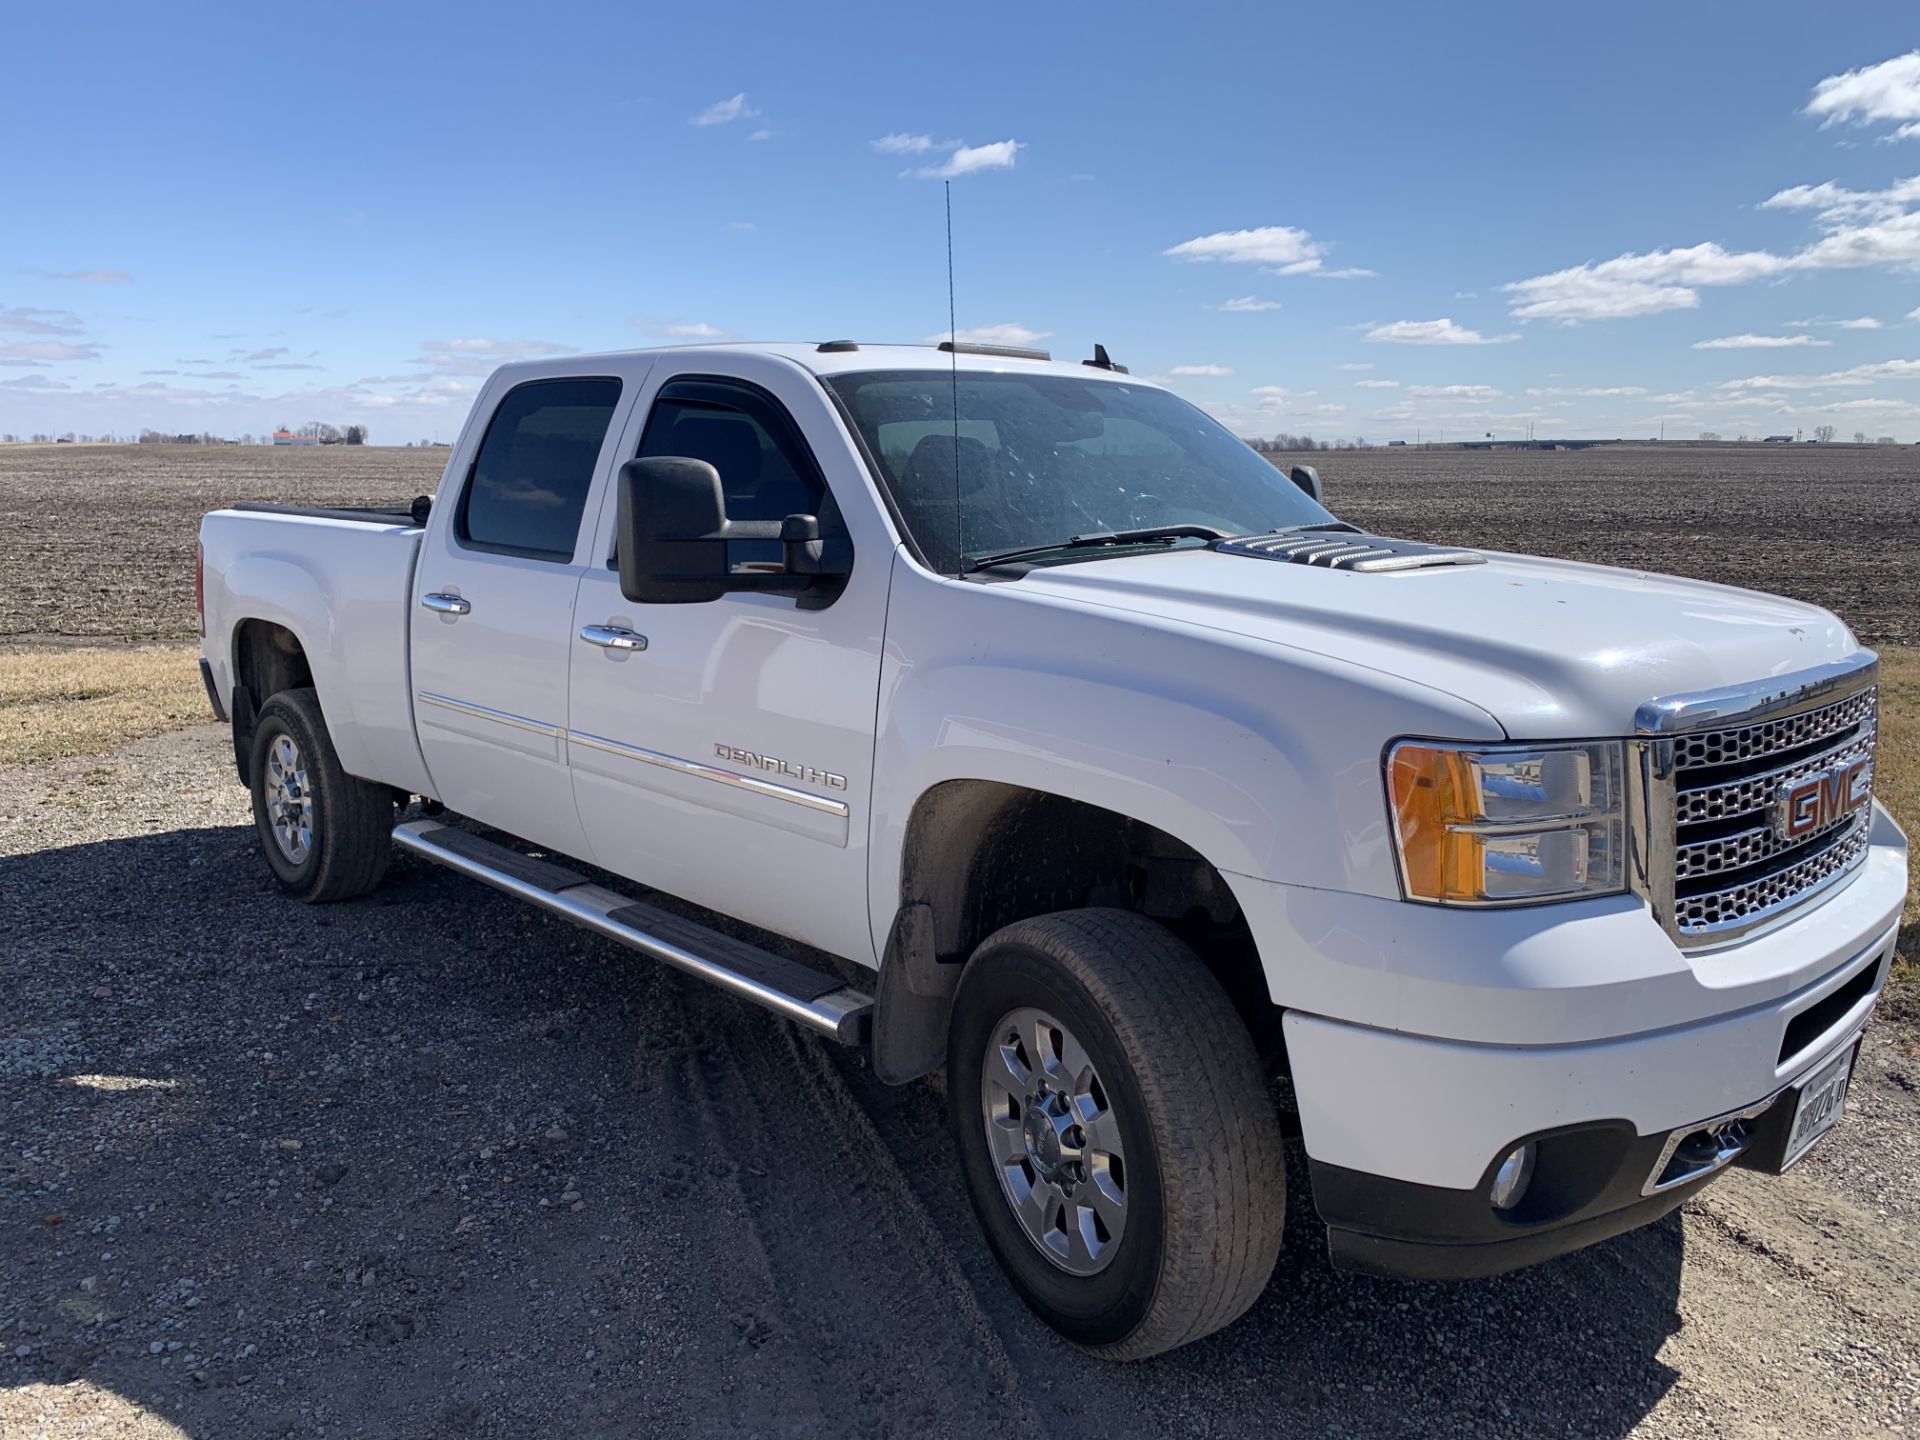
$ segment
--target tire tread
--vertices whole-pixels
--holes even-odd
[[[1142,1359],[1194,1341],[1233,1322],[1259,1297],[1275,1269],[1284,1230],[1285,1163],[1280,1129],[1254,1046],[1229,998],[1193,950],[1163,926],[1131,911],[1096,908],[1054,913],[1015,922],[985,940],[976,954],[1013,944],[1049,956],[1094,998],[1131,1058],[1159,1153],[1166,1228],[1154,1296],[1139,1324],[1119,1341],[1088,1348],[1107,1359]]]
[[[392,855],[393,800],[388,787],[347,774],[340,765],[315,689],[308,687],[278,692],[262,706],[256,723],[251,786],[263,847],[269,847],[269,864],[286,889],[307,903],[327,903],[355,898],[378,887]],[[315,862],[311,873],[300,881],[289,880],[272,861],[272,840],[265,832],[260,774],[269,717],[278,717],[309,757],[307,767],[323,824],[317,829]]]

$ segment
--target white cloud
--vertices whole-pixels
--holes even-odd
[[[1875,123],[1898,123],[1898,128],[1885,139],[1920,137],[1920,49],[1879,63],[1825,78],[1817,84],[1803,113],[1820,118],[1824,127],[1845,121],[1863,127]]]
[[[66,311],[29,307],[0,307],[0,331],[18,333],[53,335],[75,335],[81,332],[77,317]]]
[[[1761,203],[1761,209],[1805,209],[1815,211],[1818,222],[1832,227],[1856,221],[1885,219],[1899,215],[1920,196],[1920,177],[1910,177],[1878,191],[1854,191],[1831,181],[1815,185],[1797,185],[1777,192]]]
[[[1697,350],[1717,350],[1810,347],[1827,347],[1832,343],[1803,333],[1790,336],[1779,336],[1745,333],[1693,342],[1691,348]]]
[[[1216,307],[1219,311],[1227,313],[1253,313],[1273,311],[1282,308],[1282,302],[1260,299],[1250,295],[1228,299]]]
[[[1881,380],[1920,378],[1920,360],[1891,360],[1860,365],[1845,370],[1808,375],[1781,375],[1753,376],[1723,382],[1718,388],[1722,390],[1773,390],[1818,389],[1839,386],[1854,386],[1871,384]]]
[[[959,145],[941,164],[924,167],[911,173],[917,178],[930,178],[950,179],[985,170],[1014,167],[1018,150],[1025,148],[1023,141],[1005,140],[979,146]]]
[[[0,361],[15,363],[40,363],[100,359],[100,350],[96,345],[84,342],[78,344],[53,340],[0,342]]]
[[[1054,332],[1035,330],[1017,323],[1007,322],[958,330],[958,341],[963,344],[984,344],[1029,347],[1050,337]],[[925,343],[936,344],[949,340],[950,331],[927,337]]]
[[[930,135],[893,132],[869,142],[872,149],[884,154],[903,155],[922,154],[938,150],[948,150],[958,148],[960,141],[936,142]]]
[[[1223,231],[1197,237],[1164,250],[1163,255],[1198,263],[1215,262],[1262,264],[1281,274],[1310,273],[1320,269],[1325,248],[1303,229],[1286,226],[1268,226],[1234,231]]]
[[[1764,251],[1732,252],[1710,242],[1690,247],[1621,255],[1609,261],[1585,264],[1501,286],[1512,298],[1510,312],[1520,319],[1556,319],[1570,322],[1637,316],[1698,307],[1697,286],[1735,285],[1771,276],[1788,267],[1788,260]]]
[[[739,338],[736,334],[704,321],[686,321],[671,317],[649,316],[632,316],[628,322],[650,335],[689,340],[722,340]]]
[[[1317,278],[1330,279],[1344,279],[1373,278],[1378,274],[1373,270],[1361,267],[1347,267],[1345,268],[1329,270],[1316,268],[1312,271]]]
[[[1369,371],[1375,368],[1372,362],[1341,362],[1332,367],[1337,370],[1355,372]]]
[[[1518,339],[1517,335],[1488,336],[1470,328],[1457,325],[1449,318],[1425,321],[1401,321],[1375,325],[1367,331],[1365,338],[1371,341],[1408,344],[1435,345],[1474,345],[1502,343]]]
[[[1406,394],[1412,397],[1482,401],[1503,398],[1503,392],[1494,387],[1480,384],[1454,384],[1440,386],[1418,385],[1408,387]]]
[[[728,231],[736,233],[747,233],[755,231],[757,227],[754,222],[746,221],[732,221],[727,223],[725,227]]]
[[[745,92],[740,92],[729,98],[715,103],[691,118],[689,124],[703,127],[725,124],[739,119],[756,117],[761,113],[749,105]]]
[[[1612,387],[1551,387],[1527,388],[1526,395],[1534,398],[1557,397],[1597,398],[1620,398],[1646,396],[1645,387],[1631,386]],[[1676,399],[1676,396],[1653,397],[1662,401]]]
[[[772,140],[775,132],[769,128],[762,128],[754,131],[748,137],[750,141],[759,142]]]
[[[1817,317],[1788,321],[1784,322],[1786,327],[1802,329],[1817,327],[1870,331],[1884,328],[1882,322],[1876,318],[1864,316],[1854,318],[1833,320]]]
[[[503,340],[481,337],[464,337],[450,340],[431,340],[422,342],[422,354],[411,363],[427,366],[444,375],[486,376],[503,363],[565,353],[568,347],[540,340]]]
[[[1235,373],[1232,368],[1210,363],[1175,365],[1165,373],[1170,377],[1193,378],[1218,378],[1230,376]]]
[[[1908,312],[1904,318],[1911,321],[1920,320],[1920,306]]]
[[[47,272],[48,278],[87,283],[116,284],[130,283],[131,277],[126,271],[115,269],[92,270],[61,272]]]
[[[1912,212],[1861,225],[1838,228],[1793,256],[1790,264],[1797,269],[1847,269],[1881,265],[1910,267],[1920,263],[1920,212]]]
[[[1373,389],[1400,389],[1400,382],[1392,379],[1365,378],[1354,382],[1357,387]]]

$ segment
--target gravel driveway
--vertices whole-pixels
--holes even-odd
[[[1736,1172],[1668,1222],[1526,1273],[1463,1286],[1412,1286],[1334,1274],[1295,1159],[1289,1240],[1271,1288],[1244,1320],[1199,1345],[1132,1368],[1090,1362],[1031,1319],[998,1276],[969,1216],[935,1094],[878,1085],[857,1056],[468,882],[403,858],[370,900],[308,910],[280,898],[257,855],[223,731],[207,726],[0,775],[0,1435],[48,1436],[890,1434],[1913,1434],[1920,1425],[1920,1070],[1914,1030],[1883,1020],[1869,1036],[1846,1122],[1801,1169],[1779,1180]]]

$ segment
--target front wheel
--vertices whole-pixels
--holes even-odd
[[[1253,1044],[1224,992],[1193,951],[1158,924],[1130,912],[1094,908],[1022,920],[990,936],[971,957],[958,985],[948,1058],[948,1109],[973,1207],[1000,1263],[1026,1302],[1066,1337],[1110,1359],[1144,1359],[1229,1325],[1259,1296],[1278,1258],[1284,1222],[1284,1164],[1279,1128]]]
[[[312,903],[349,899],[376,888],[390,859],[394,808],[390,789],[346,774],[339,763],[314,689],[281,691],[265,703],[256,720],[250,755],[250,784],[255,822],[267,863],[282,887],[296,898]]]

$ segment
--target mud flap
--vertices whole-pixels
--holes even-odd
[[[941,963],[935,951],[933,919],[930,907],[922,901],[903,905],[894,919],[879,975],[871,1058],[875,1073],[887,1084],[903,1084],[930,1074],[944,1064],[950,1011],[962,965]]]

